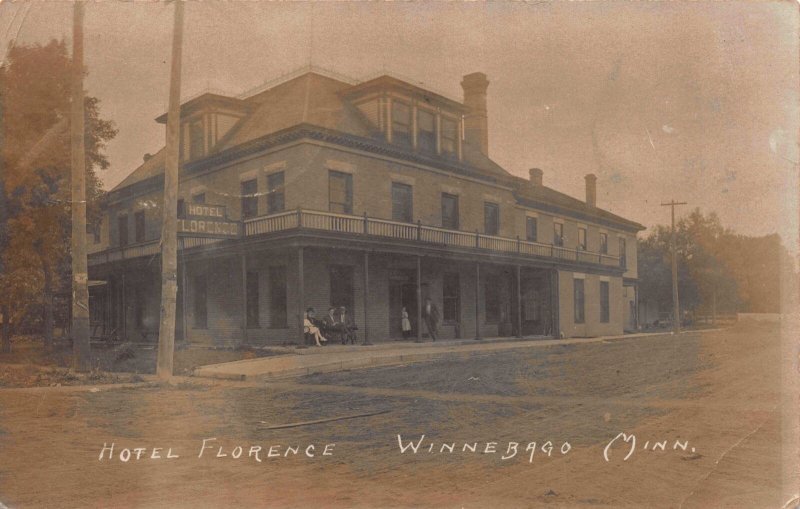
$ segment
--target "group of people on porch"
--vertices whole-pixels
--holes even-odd
[[[316,319],[316,309],[310,306],[305,312],[304,325],[304,332],[307,337],[313,340],[316,346],[321,346],[330,340],[338,340],[343,344],[351,343],[355,345],[356,339],[356,331],[358,328],[348,313],[346,307],[343,306],[339,307],[330,307],[326,316],[322,320]]]
[[[339,307],[330,307],[326,316],[322,320],[316,319],[316,310],[312,307],[307,308],[304,317],[304,334],[307,340],[312,340],[318,346],[328,343],[329,339],[338,340],[344,345],[348,343],[355,344],[357,327],[344,306]],[[438,323],[440,318],[438,309],[431,299],[427,298],[422,308],[422,315],[428,331],[429,337],[435,342],[438,337]],[[409,339],[412,329],[407,308],[403,307],[401,313],[401,327],[404,339]]]

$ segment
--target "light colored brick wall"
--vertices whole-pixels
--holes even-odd
[[[584,274],[584,280],[585,322],[580,324],[574,322],[574,285],[575,273],[570,271],[558,271],[559,293],[559,317],[561,333],[566,337],[592,337],[606,335],[615,335],[623,333],[623,319],[622,277],[609,277],[609,323],[600,323],[600,294],[599,285],[601,276],[594,274]]]

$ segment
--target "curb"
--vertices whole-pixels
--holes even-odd
[[[270,381],[309,375],[314,374],[425,361],[440,358],[463,358],[502,350],[454,349],[433,352],[429,351],[389,352],[385,355],[380,355],[382,348],[371,350],[375,354],[362,358],[333,360],[303,367],[276,368],[265,372],[249,375],[234,372],[216,371],[222,367],[228,368],[264,361],[264,358],[249,359],[201,367],[194,371],[194,377],[239,381],[249,380]],[[456,347],[466,345],[497,345],[507,343],[528,343],[524,347],[536,348],[591,344],[596,343],[611,343],[631,339],[636,339],[675,336],[670,332],[649,332],[642,333],[612,336],[602,336],[591,338],[571,338],[564,340],[547,339],[547,343],[534,339],[502,338],[505,340],[490,340],[486,341],[462,340],[455,342],[432,342],[421,344],[413,344],[413,346]],[[703,330],[682,331],[680,335],[720,331],[726,329],[703,329]],[[364,352],[363,347],[353,347],[353,350],[337,350],[336,353],[345,353],[351,351]]]

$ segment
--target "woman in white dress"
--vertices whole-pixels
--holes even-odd
[[[403,337],[404,339],[408,339],[411,331],[411,326],[407,309],[404,306],[402,309],[401,325]]]
[[[315,311],[313,307],[307,309],[304,315],[304,332],[313,336],[317,347],[318,346],[321,347],[323,342],[324,343],[328,341],[322,334],[320,330],[313,322]]]

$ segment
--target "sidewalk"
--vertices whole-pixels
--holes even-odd
[[[235,380],[257,379],[270,380],[319,373],[423,361],[441,358],[468,357],[473,354],[522,348],[533,348],[614,341],[660,336],[671,336],[669,332],[654,332],[589,338],[547,339],[541,337],[519,338],[488,338],[480,340],[455,340],[419,343],[411,342],[383,342],[372,346],[352,345],[333,345],[325,347],[311,347],[304,349],[286,348],[287,354],[283,355],[202,366],[195,370],[194,376]],[[721,329],[706,329],[695,331],[686,331],[682,334],[707,332]]]

